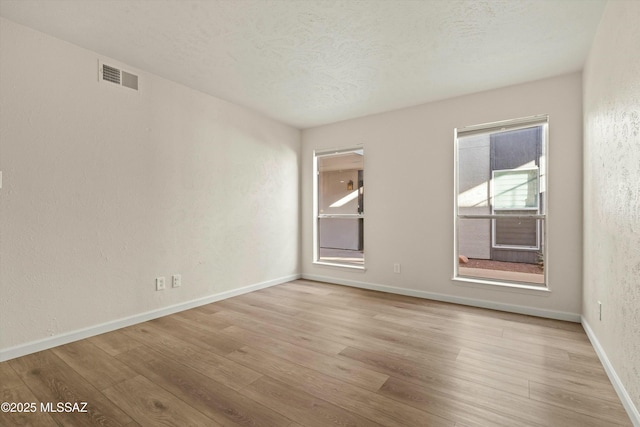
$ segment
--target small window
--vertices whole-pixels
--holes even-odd
[[[505,218],[493,219],[492,234],[492,242],[493,248],[529,249],[540,250],[540,230],[537,220],[533,219],[522,218],[522,215],[527,215],[531,213],[539,213],[540,200],[539,181],[539,168],[492,171],[492,213],[505,215],[518,215],[518,219]]]
[[[364,152],[363,148],[333,150],[329,152],[315,152],[314,157],[315,174],[314,187],[314,262],[324,264],[356,268],[364,268]]]
[[[546,286],[544,269],[545,249],[545,224],[547,116],[536,117],[457,129],[455,141],[456,172],[455,177],[456,192],[455,203],[455,278],[482,281],[505,285]]]
[[[492,209],[503,211],[529,209],[537,210],[539,205],[538,168],[530,169],[521,169],[492,171],[493,198]]]

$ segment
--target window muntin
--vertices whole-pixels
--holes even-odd
[[[456,168],[455,177],[455,257],[454,278],[505,285],[545,287],[546,277],[544,268],[546,204],[546,168],[547,116],[538,116],[492,124],[475,126],[456,130],[455,147]]]

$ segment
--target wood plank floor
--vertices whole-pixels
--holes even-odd
[[[87,402],[87,412],[0,413],[0,426],[24,425],[227,426],[447,426],[452,427],[513,426],[632,426],[581,325],[308,281],[298,280],[5,362],[0,364],[0,390],[2,402],[37,402],[81,402]]]

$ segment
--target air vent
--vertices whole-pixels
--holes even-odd
[[[99,72],[100,80],[103,81],[112,83],[121,86],[136,90],[138,90],[138,76],[127,72],[120,69],[100,62],[99,65]]]
[[[103,64],[102,69],[102,74],[103,80],[114,83],[120,85],[121,81],[120,74],[122,72],[118,69],[105,64]]]
[[[138,76],[136,75],[131,74],[125,71],[122,71],[122,85],[129,88],[133,89],[138,90]]]

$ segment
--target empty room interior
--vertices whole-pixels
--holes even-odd
[[[640,426],[640,0],[155,0],[0,0],[0,425],[253,426],[517,426]]]

